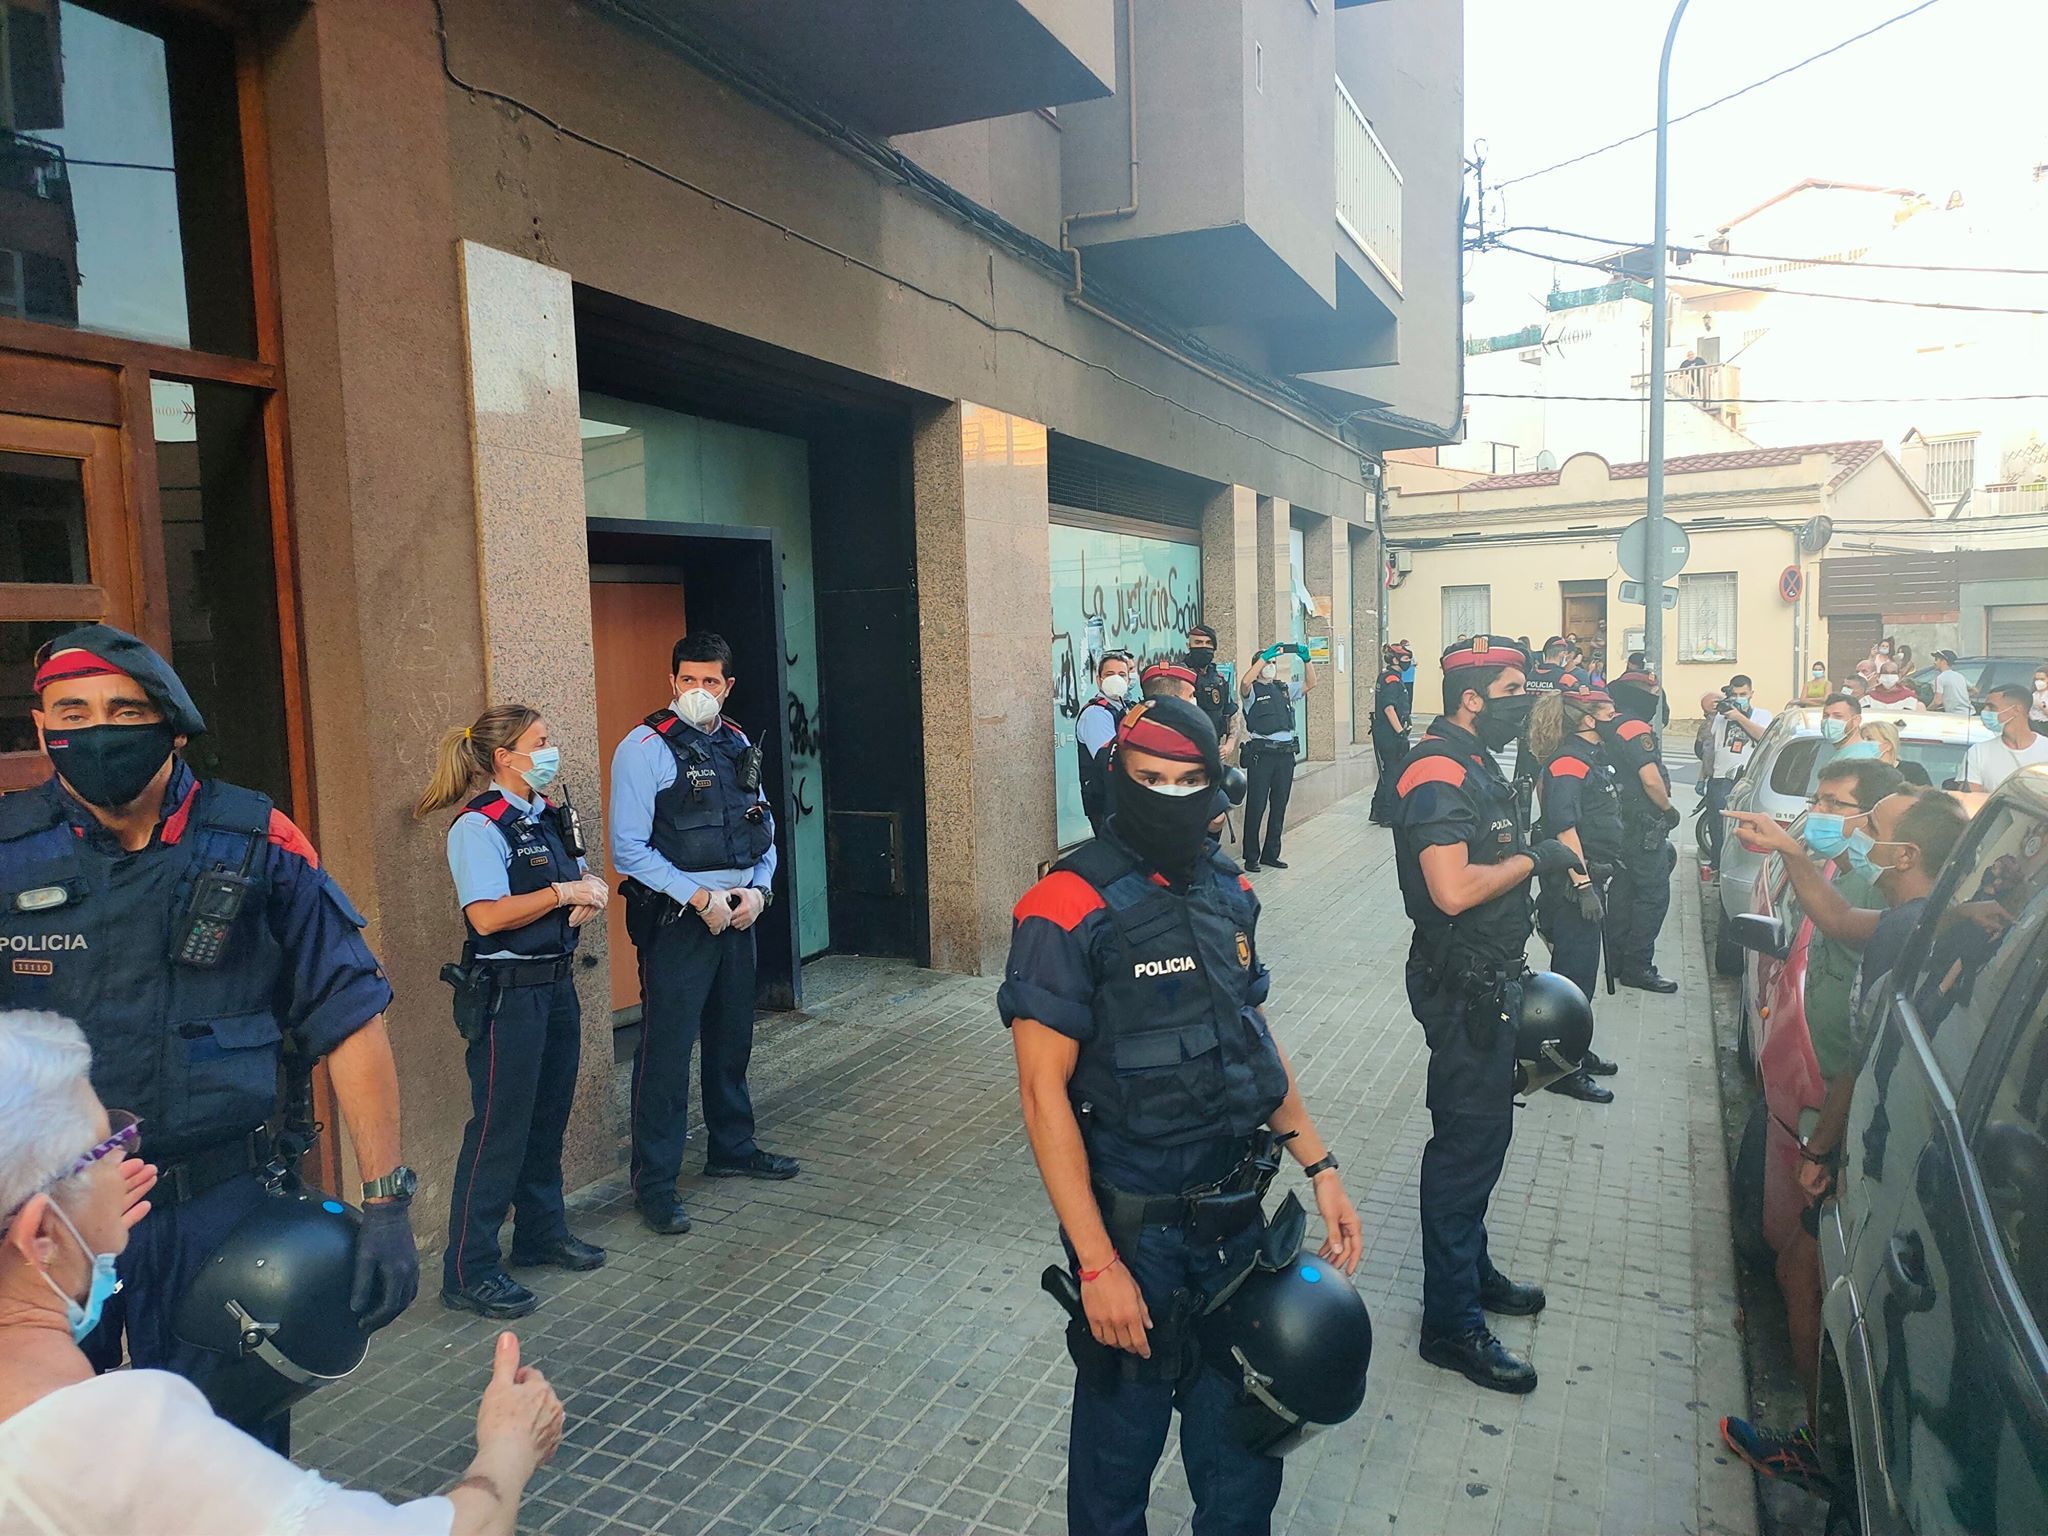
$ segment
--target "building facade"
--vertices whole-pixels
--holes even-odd
[[[724,631],[738,654],[732,715],[767,748],[785,886],[761,929],[764,1005],[795,1005],[805,958],[838,949],[972,972],[1000,966],[1013,900],[1061,845],[1072,714],[1104,647],[1164,653],[1199,613],[1237,666],[1271,639],[1310,639],[1332,658],[1305,716],[1304,811],[1364,781],[1382,555],[1374,536],[1385,450],[1448,440],[1460,417],[1461,7],[1417,0],[941,0],[728,6],[705,0],[324,0],[316,5],[0,0],[0,788],[47,773],[26,724],[28,657],[58,627],[103,616],[164,646],[214,723],[196,766],[267,789],[313,832],[392,974],[408,1155],[424,1174],[421,1230],[434,1230],[467,1100],[438,970],[461,939],[436,826],[409,818],[438,733],[498,699],[541,707],[564,745],[564,778],[600,848],[609,750],[634,720],[666,703],[668,646],[686,625]],[[618,922],[584,940],[586,1048],[569,1158],[572,1180],[611,1168],[614,1032],[636,1022],[635,969]]]

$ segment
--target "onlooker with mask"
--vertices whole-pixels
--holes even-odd
[[[1737,835],[1752,852],[1778,853],[1817,938],[1848,945],[1861,952],[1849,1000],[1850,1031],[1843,1040],[1816,1039],[1816,1053],[1839,1046],[1818,1122],[1802,1149],[1800,1184],[1816,1202],[1829,1194],[1864,1044],[1853,1022],[1868,1018],[1864,1003],[1895,964],[1921,916],[1942,867],[1967,828],[1967,813],[1951,794],[1906,787],[1883,798],[1865,815],[1842,817],[1840,853],[1881,905],[1859,905],[1839,883],[1830,882],[1813,856],[1765,813],[1732,813]],[[1807,1425],[1781,1434],[1732,1416],[1721,1421],[1724,1440],[1757,1472],[1826,1493],[1830,1485]],[[1819,1345],[1819,1271],[1816,1253],[1802,1262],[1795,1253],[1791,1282],[1804,1287],[1796,1318],[1788,1316],[1812,1411]],[[1854,820],[1863,820],[1869,829],[1847,829]],[[1808,973],[1810,1022],[1812,972]]]
[[[1823,703],[1819,727],[1824,742],[1838,754],[1841,748],[1855,740],[1861,724],[1861,702],[1853,695],[1845,691],[1827,695]]]
[[[1866,679],[1860,674],[1853,674],[1843,681],[1842,692],[1858,701],[1859,708],[1868,695],[1869,685]]]
[[[1986,728],[1998,733],[1997,739],[1976,743],[1965,754],[1961,788],[1989,793],[2021,768],[2048,763],[2048,737],[2034,733],[2029,717],[2030,694],[2023,686],[2013,684],[1996,686],[1988,690],[1980,717]]]
[[[1125,652],[1108,652],[1100,659],[1097,669],[1097,692],[1076,718],[1075,738],[1082,807],[1096,835],[1101,836],[1108,814],[1107,763],[1116,728],[1126,707],[1131,683],[1131,660]]]
[[[1874,684],[1869,690],[1865,703],[1903,710],[1916,710],[1921,707],[1919,697],[1907,683],[1900,669],[1901,664],[1887,656],[1881,663]]]
[[[1865,719],[1860,726],[1857,741],[1874,750],[1874,754],[1855,754],[1859,755],[1874,755],[1875,759],[1896,766],[1900,761],[1901,730],[1898,724],[1892,721]]]
[[[145,1214],[155,1170],[132,1156],[139,1122],[103,1107],[89,1084],[90,1048],[77,1025],[50,1013],[0,1012],[0,1308],[0,1530],[66,1536],[148,1531],[154,1536],[378,1536],[511,1536],[527,1480],[556,1452],[563,1429],[563,1407],[540,1371],[520,1365],[517,1337],[498,1334],[493,1371],[477,1414],[477,1457],[449,1493],[394,1506],[371,1494],[349,1491],[293,1464],[217,1416],[196,1386],[164,1370],[135,1368],[97,1375],[76,1341],[89,1331],[113,1286],[114,1261]]]
[[[1890,664],[1894,650],[1894,641],[1888,636],[1873,645],[1869,653],[1857,666],[1857,673],[1872,683]]]
[[[1936,712],[1968,715],[1973,712],[1968,684],[1954,668],[1957,657],[1953,650],[1941,649],[1932,653],[1935,672],[1931,685],[1932,696],[1928,707]]]
[[[2048,667],[2037,667],[2033,680],[2030,713],[2033,720],[2048,725]]]
[[[1712,860],[1717,865],[1724,833],[1721,812],[1739,774],[1753,758],[1752,750],[1774,718],[1772,712],[1754,702],[1752,679],[1739,673],[1732,678],[1712,706],[1714,712],[1713,753],[1708,765],[1708,781],[1703,792],[1706,803],[1701,814],[1707,818]]]
[[[1809,704],[1824,702],[1831,691],[1824,663],[1816,662],[1811,666],[1808,678],[1802,689],[1800,701]]]

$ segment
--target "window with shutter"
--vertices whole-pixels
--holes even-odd
[[[1491,631],[1490,602],[1490,585],[1445,586],[1441,591],[1442,641],[1447,646],[1461,638]]]
[[[1735,572],[1680,575],[1678,582],[1678,644],[1680,661],[1717,663],[1736,660],[1737,576]]]

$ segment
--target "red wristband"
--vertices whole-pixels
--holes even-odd
[[[1078,1280],[1084,1284],[1096,1281],[1116,1267],[1122,1262],[1120,1255],[1113,1255],[1112,1259],[1104,1265],[1096,1269],[1078,1269]]]

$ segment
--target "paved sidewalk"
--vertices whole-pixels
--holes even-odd
[[[565,1396],[571,1428],[559,1459],[535,1480],[523,1529],[555,1533],[664,1531],[720,1536],[1061,1532],[1069,1366],[1037,1273],[1059,1255],[1049,1211],[1020,1129],[1010,1051],[993,1009],[994,982],[869,962],[830,959],[807,971],[808,1014],[763,1028],[755,1091],[766,1141],[805,1160],[805,1177],[785,1186],[685,1180],[696,1231],[674,1240],[646,1233],[615,1179],[576,1197],[578,1231],[612,1250],[601,1272],[528,1276],[546,1302],[518,1331]],[[1373,1313],[1377,1344],[1365,1410],[1290,1458],[1277,1529],[1305,1533],[1751,1533],[1756,1515],[1750,1476],[1718,1444],[1715,1416],[1743,1398],[1707,980],[1698,944],[1697,885],[1682,883],[1662,950],[1680,994],[1599,999],[1601,1050],[1624,1066],[1607,1109],[1540,1094],[1523,1112],[1490,1224],[1495,1257],[1511,1275],[1545,1284],[1551,1306],[1538,1320],[1501,1320],[1502,1335],[1536,1360],[1543,1384],[1525,1399],[1484,1392],[1416,1357],[1421,1259],[1415,1185],[1427,1124],[1422,1035],[1406,1011],[1399,973],[1407,942],[1386,832],[1367,823],[1368,796],[1353,796],[1291,835],[1292,869],[1261,874],[1262,950],[1275,970],[1272,1016],[1364,1217],[1368,1248],[1358,1281]],[[446,1487],[466,1463],[474,1402],[487,1372],[490,1326],[429,1300],[377,1340],[365,1369],[300,1415],[299,1458],[352,1485],[408,1498]],[[1186,1482],[1170,1456],[1154,1502],[1154,1533],[1187,1530]]]

